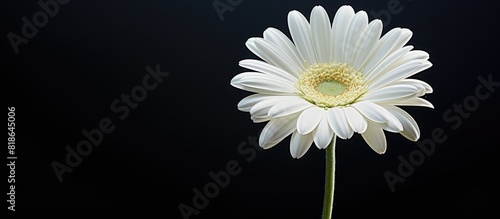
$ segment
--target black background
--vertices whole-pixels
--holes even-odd
[[[371,1],[245,1],[223,14],[224,20],[220,20],[211,1],[85,1],[73,0],[59,8],[59,12],[27,43],[19,46],[19,54],[15,53],[7,37],[9,31],[21,35],[22,16],[32,19],[34,13],[41,10],[36,1],[19,1],[9,0],[2,3],[2,73],[6,76],[4,98],[7,105],[16,107],[17,164],[16,169],[16,213],[46,213],[69,216],[89,212],[120,214],[125,213],[158,214],[167,218],[182,218],[178,208],[180,202],[192,206],[193,188],[201,189],[212,180],[207,173],[222,171],[230,160],[236,160],[242,169],[199,214],[189,218],[319,218],[321,214],[324,182],[324,152],[313,146],[303,158],[295,160],[289,154],[289,138],[270,150],[257,152],[256,158],[247,163],[248,155],[238,153],[237,146],[248,139],[257,137],[264,124],[252,124],[248,114],[237,110],[236,103],[249,94],[229,86],[230,79],[244,70],[237,65],[239,60],[256,57],[243,46],[248,37],[261,36],[266,27],[276,27],[288,35],[286,16],[291,9],[299,10],[308,17],[312,8],[321,3],[332,17],[339,6],[350,3],[356,11],[365,9],[373,20],[375,12],[388,9],[389,0]],[[357,134],[350,140],[337,142],[337,170],[334,218],[350,218],[371,215],[377,217],[399,218],[469,215],[488,212],[493,209],[492,178],[498,172],[494,166],[493,146],[498,144],[498,89],[479,105],[455,131],[450,127],[455,124],[443,121],[443,114],[456,103],[461,105],[480,83],[478,77],[492,75],[493,81],[499,81],[495,8],[499,5],[485,1],[420,1],[400,0],[402,11],[385,20],[384,32],[393,27],[409,27],[415,34],[409,44],[429,53],[434,66],[415,77],[426,81],[434,87],[434,93],[425,97],[435,105],[435,109],[408,107],[404,108],[420,123],[421,139],[430,138],[433,129],[442,128],[448,138],[403,182],[397,184],[392,193],[383,175],[385,171],[397,172],[400,155],[406,157],[418,147],[398,134],[387,133],[388,149],[386,155],[376,155]],[[64,163],[67,145],[74,148],[84,137],[80,131],[97,128],[101,118],[110,118],[117,129],[104,135],[102,143],[70,173],[65,174],[63,182],[59,182],[51,166],[54,161]],[[122,94],[130,94],[131,89],[140,84],[146,73],[145,66],[157,66],[171,74],[122,120],[110,110],[110,104]]]

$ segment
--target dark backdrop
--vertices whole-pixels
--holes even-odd
[[[435,105],[435,109],[406,107],[420,125],[422,140],[431,139],[433,130],[442,130],[446,138],[409,173],[391,189],[383,175],[389,172],[397,174],[400,163],[419,152],[418,146],[397,134],[387,133],[388,149],[386,155],[376,155],[357,134],[349,141],[338,141],[334,218],[350,218],[370,215],[391,218],[472,215],[493,210],[492,177],[496,175],[494,145],[498,145],[498,87],[492,89],[488,98],[475,102],[476,88],[481,85],[479,77],[499,82],[495,9],[499,5],[486,1],[413,1],[409,0],[347,1],[164,1],[70,1],[59,8],[26,44],[20,44],[16,54],[8,38],[10,31],[22,37],[23,17],[31,19],[41,8],[36,1],[8,1],[2,2],[2,71],[5,83],[4,100],[8,106],[16,106],[16,213],[46,213],[70,216],[90,212],[119,214],[137,212],[144,214],[157,213],[168,218],[183,218],[179,210],[179,205],[193,207],[193,198],[206,206],[190,218],[319,218],[321,213],[324,181],[324,152],[313,146],[303,158],[296,160],[289,155],[289,138],[270,150],[260,152],[252,146],[264,124],[252,124],[248,113],[239,112],[236,107],[239,100],[249,94],[231,87],[230,78],[245,70],[238,66],[238,60],[256,57],[243,46],[248,37],[261,36],[266,27],[275,27],[288,34],[286,19],[288,11],[296,9],[308,16],[314,5],[322,4],[332,17],[340,5],[349,4],[357,10],[369,11],[370,19],[380,16],[385,22],[384,33],[392,27],[408,27],[415,33],[409,44],[429,53],[434,66],[415,77],[426,81],[434,87],[435,92],[426,98]],[[66,166],[67,147],[75,149],[79,142],[86,139],[82,131],[91,131],[108,117],[115,130],[103,135],[101,143],[78,162],[71,173],[64,173],[60,183],[53,168],[54,161]],[[128,106],[129,114],[112,112],[111,103],[140,88],[148,65],[155,71],[158,64],[160,71],[170,73],[133,109]],[[237,161],[239,169],[225,188],[209,191],[213,197],[204,202],[194,192],[214,185],[209,173],[217,173]],[[463,115],[446,112],[465,102],[473,107]],[[231,8],[219,17],[212,2],[221,2]]]

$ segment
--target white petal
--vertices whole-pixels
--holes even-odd
[[[313,133],[314,137],[314,142],[316,146],[320,149],[325,149],[335,137],[335,135],[333,131],[330,127],[328,123],[328,121],[326,113],[323,113],[323,116],[319,124]]]
[[[291,34],[293,41],[302,57],[306,60],[309,65],[317,63],[313,45],[311,37],[311,33],[310,26],[307,20],[300,12],[296,11],[291,11],[288,15],[288,22],[289,30]]]
[[[268,115],[269,116],[273,118],[289,115],[298,112],[314,106],[312,104],[305,100],[300,97],[297,97],[287,102],[282,102],[275,105],[269,110]]]
[[[248,73],[242,73],[236,76],[240,76],[239,82],[243,88],[241,89],[253,92],[260,93],[259,91],[265,90],[273,92],[288,93],[295,93],[296,89],[293,84],[283,80],[277,77],[274,77],[260,73],[246,72]]]
[[[279,30],[275,28],[270,27],[265,30],[263,34],[264,38],[265,39],[272,43],[276,46],[285,54],[289,57],[289,59],[295,63],[295,65],[299,67],[301,71],[305,70],[304,61],[304,60],[299,53],[296,47],[290,39],[283,33]],[[297,77],[300,75],[294,75]]]
[[[258,117],[253,115],[250,116],[252,117],[250,117],[252,121],[252,122],[257,123],[261,123],[266,122],[271,120],[271,117],[267,116]]]
[[[398,102],[398,101],[416,97],[420,97],[426,94],[426,89],[423,84],[416,83],[410,82],[405,80],[401,80],[397,81],[385,86],[382,88],[381,89],[388,87],[395,86],[395,85],[399,86],[403,85],[404,86],[409,86],[413,87],[418,91],[413,95],[412,95],[407,98],[398,99],[394,99],[391,103],[387,103],[387,104],[391,104],[394,102]],[[379,103],[381,102],[376,102]]]
[[[365,132],[361,134],[363,138],[366,142],[375,152],[379,154],[383,154],[386,152],[387,146],[385,135],[382,129],[372,123],[369,123],[367,128]]]
[[[251,108],[249,112],[250,112],[252,120],[256,121],[254,120],[260,121],[258,120],[265,119],[266,122],[270,117],[268,115],[269,110],[278,103],[283,102],[283,99],[277,98],[268,98],[266,99],[261,101],[257,103]]]
[[[366,63],[369,56],[375,48],[380,37],[382,32],[383,26],[382,22],[377,19],[369,23],[368,26],[362,34],[358,43],[356,47],[356,51],[354,55],[354,58],[352,62],[352,67],[356,69],[356,70],[360,70],[365,63]]]
[[[400,123],[398,119],[384,108],[376,104],[369,101],[363,101],[352,104],[352,106],[358,110],[361,114],[370,120],[383,126],[387,130],[393,132],[399,132],[403,130],[402,124]]]
[[[433,92],[433,88],[427,83],[423,81],[416,79],[403,79],[405,80],[398,81],[391,84],[392,85],[400,84],[404,84],[411,85],[416,87],[420,87],[424,89],[424,93],[431,93]]]
[[[417,123],[413,118],[413,117],[403,110],[398,107],[394,106],[384,106],[387,110],[395,116],[401,122],[403,126],[403,130],[400,134],[412,141],[416,141],[418,140],[420,136],[420,132],[419,127]]]
[[[365,30],[368,24],[368,14],[364,11],[358,11],[355,15],[351,21],[348,28],[343,50],[343,57],[342,62],[349,63],[352,67],[352,61],[354,58],[355,53],[358,48],[358,42],[362,34]]]
[[[303,111],[300,115],[297,122],[297,130],[299,133],[303,135],[311,133],[318,125],[322,118],[325,111],[324,109],[317,107],[312,107]]]
[[[411,38],[413,34],[412,31],[406,28],[400,28],[400,34],[398,38],[395,41],[391,42],[395,45],[393,45],[392,50],[389,51],[389,55],[390,54],[401,48],[408,43],[408,42]]]
[[[380,106],[369,101],[363,101],[355,103],[352,106],[356,109],[364,116],[370,120],[376,123],[386,123],[388,120],[388,112]]]
[[[372,71],[373,67],[374,68],[390,54],[396,46],[395,43],[399,38],[401,34],[401,28],[394,28],[384,35],[379,41],[375,49],[369,59],[367,63],[365,64],[363,73],[364,72],[366,74]]]
[[[312,133],[306,135],[302,135],[296,131],[294,131],[291,138],[290,145],[290,150],[292,157],[298,159],[300,158],[307,152],[311,145],[313,141],[313,137]]]
[[[331,40],[332,36],[332,32],[331,27],[330,20],[327,13],[324,8],[320,6],[315,6],[311,13],[310,20],[311,24],[312,38],[317,57],[318,62],[327,63],[331,62],[332,50]]]
[[[294,96],[272,96],[270,97],[265,99],[257,103],[250,109],[251,119],[252,119],[254,123],[258,123],[267,121],[271,119],[271,118],[268,114],[271,108],[278,104],[287,103],[295,100],[300,97]]]
[[[276,104],[283,103],[288,103],[295,100],[301,97],[295,96],[268,96],[268,98],[266,98],[260,101],[255,104],[251,108],[249,112],[252,114],[261,114],[267,116],[269,109],[276,105]],[[262,111],[263,109],[267,109],[267,111],[263,112]]]
[[[375,79],[389,71],[389,70],[394,69],[389,67],[390,65],[392,68],[392,63],[393,64],[401,57],[406,54],[412,49],[413,49],[413,46],[406,46],[396,51],[385,58],[374,68],[369,72],[366,73],[366,81],[371,82]]]
[[[242,67],[250,69],[264,74],[269,75],[276,77],[281,78],[286,81],[291,83],[295,83],[299,79],[295,75],[275,66],[259,60],[255,60],[247,59],[248,60],[243,60],[238,63]]]
[[[402,28],[401,30],[401,34],[397,41],[396,40],[395,45],[391,53],[401,48],[406,45],[411,38],[413,34],[412,31],[406,28]]]
[[[332,129],[339,138],[343,139],[347,139],[351,138],[354,132],[352,128],[350,127],[346,118],[346,116],[343,110],[338,108],[329,108],[327,112],[327,116],[329,124]]]
[[[377,89],[383,86],[399,80],[405,79],[411,76],[432,66],[431,62],[426,61],[416,60],[412,60],[412,61],[405,63],[382,75],[376,79],[368,85],[368,89],[371,90]]]
[[[354,131],[358,133],[362,133],[366,131],[367,126],[367,122],[366,120],[355,108],[351,107],[347,107],[343,108],[346,118],[350,126],[353,130]]]
[[[426,107],[434,109],[434,108],[433,104],[426,100],[421,98],[412,98],[405,100],[394,103],[392,104],[399,106],[415,106]]]
[[[424,88],[420,89],[412,85],[400,84],[393,85],[387,86],[366,94],[360,100],[367,100],[372,102],[381,104],[385,103],[389,104],[394,102],[411,98],[417,96]]]
[[[259,53],[260,57],[270,63],[282,69],[295,75],[300,75],[300,67],[296,65],[294,61],[291,60],[289,56],[273,44],[266,40],[261,38],[255,38],[254,43],[255,47]]]
[[[271,97],[275,97],[273,96],[272,96],[264,94],[252,94],[242,99],[238,104],[238,109],[245,112],[249,112],[252,107],[257,103],[263,100],[268,99]]]
[[[355,13],[352,7],[346,5],[339,8],[335,15],[332,25],[333,41],[333,60],[337,62],[341,62],[343,57],[343,45],[346,40],[346,36],[347,30],[351,21],[355,14]]]
[[[230,84],[234,87],[238,88],[239,89],[243,89],[243,87],[240,82],[240,80],[243,76],[239,74],[235,76],[234,76],[231,80]]]
[[[289,135],[296,129],[296,125],[299,114],[297,113],[291,115],[278,118],[270,120],[266,125],[262,131],[259,138],[259,145],[265,149],[268,149],[274,146],[280,142]]]
[[[277,86],[262,88],[262,86],[247,86],[242,83],[242,79],[252,77],[253,75],[251,74],[259,74],[256,76],[260,77],[265,74],[252,72],[250,73],[246,72],[248,73],[243,73],[239,74],[232,78],[231,82],[229,83],[234,87],[247,91],[257,93],[275,95],[291,94],[295,93],[295,91],[291,92],[289,92],[291,89],[290,84],[286,85],[286,84],[281,83]]]
[[[427,52],[419,50],[412,50],[406,54],[398,60],[399,64],[402,63],[408,62],[412,60],[420,60],[425,61],[429,59],[429,55]]]
[[[368,75],[367,79],[369,84],[373,81],[386,74],[394,69],[403,65],[410,62],[419,62],[424,63],[428,62],[429,55],[425,52],[421,51],[410,51],[414,46],[407,46],[398,50],[390,55],[372,71],[372,73]],[[418,73],[424,69],[415,72]]]

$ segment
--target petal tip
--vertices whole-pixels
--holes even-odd
[[[347,5],[342,5],[339,9],[339,10],[343,9],[341,10],[346,10],[350,9],[354,11],[355,10],[351,7],[353,6]]]
[[[317,5],[313,7],[313,10],[322,10],[320,9],[324,10],[324,9],[321,5]]]
[[[232,78],[230,82],[230,85],[236,88],[240,87],[238,85],[240,81],[240,78],[235,76],[235,77]]]
[[[406,138],[409,140],[413,142],[417,142],[419,139],[419,137],[413,137],[411,138]]]
[[[290,19],[294,16],[302,16],[302,12],[301,14],[298,10],[291,10],[288,14],[288,19]]]

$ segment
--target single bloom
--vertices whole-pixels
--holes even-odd
[[[420,106],[433,108],[432,104],[421,97],[432,92],[432,87],[424,81],[408,78],[432,66],[428,53],[418,50],[413,50],[413,46],[407,45],[413,33],[406,28],[394,28],[382,36],[383,23],[377,19],[369,22],[366,11],[355,12],[351,6],[341,6],[335,15],[332,23],[324,7],[317,6],[312,9],[309,21],[298,11],[291,11],[288,15],[288,26],[292,40],[279,30],[274,28],[265,29],[262,37],[250,38],[246,43],[247,48],[262,60],[248,59],[240,61],[240,66],[250,70],[235,76],[231,81],[231,86],[254,93],[238,102],[238,109],[250,113],[252,121],[256,123],[267,122],[259,138],[259,144],[266,149],[273,147],[291,134],[290,149],[292,157],[299,158],[305,154],[313,143],[321,150],[334,143],[337,138],[348,139],[358,132],[370,147],[379,154],[385,153],[387,146],[384,130],[401,134],[409,140],[416,141],[420,135],[419,127],[414,119],[398,106]]]

